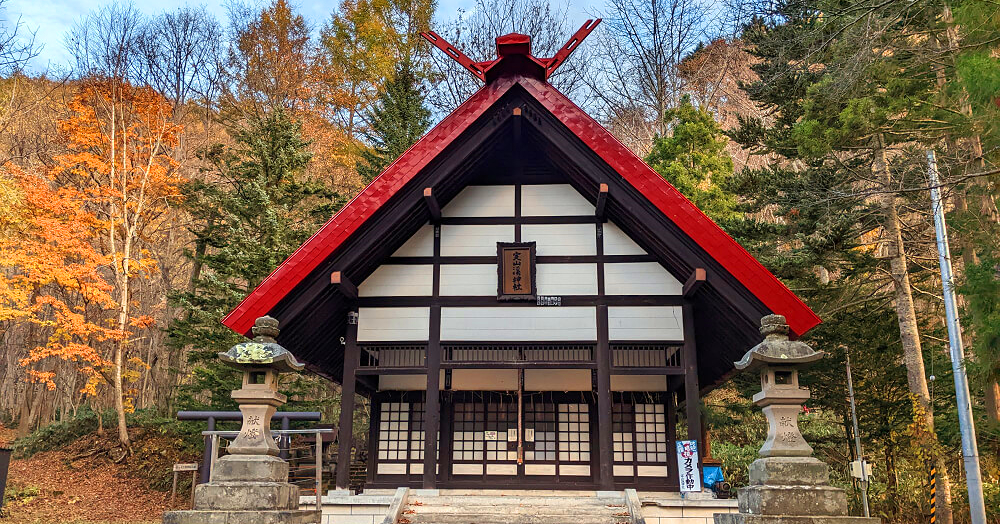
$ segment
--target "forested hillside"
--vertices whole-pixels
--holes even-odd
[[[166,417],[183,408],[235,408],[228,394],[238,379],[214,357],[240,339],[218,321],[333,214],[433,125],[479,87],[479,82],[417,35],[430,27],[477,61],[494,57],[493,38],[514,31],[531,35],[535,56],[551,56],[581,24],[556,0],[476,0],[457,16],[439,12],[434,0],[344,0],[325,20],[308,21],[287,0],[229,5],[229,16],[219,20],[197,4],[149,17],[128,2],[110,1],[79,19],[64,41],[74,63],[41,72],[25,68],[38,49],[28,27],[8,5],[0,13],[0,272],[0,421],[22,437],[46,425],[87,417],[126,458],[133,447],[135,413]],[[932,464],[939,472],[938,523],[968,520],[955,398],[927,179],[927,151],[935,153],[946,204],[987,500],[992,519],[1000,519],[1000,216],[1000,3],[981,0],[762,0],[627,2],[611,0],[590,10],[605,21],[551,80],[723,227],[814,309],[823,320],[805,339],[828,356],[806,375],[814,393],[802,425],[856,506],[861,502],[846,469],[855,454],[844,363],[851,356],[864,455],[873,463],[872,512],[889,522],[919,522],[927,515],[926,474]],[[748,398],[758,388],[755,377],[737,377],[704,401],[714,456],[723,459],[727,475],[739,485],[767,430]],[[319,409],[334,421],[340,390],[320,377],[304,375],[283,382],[293,408]]]

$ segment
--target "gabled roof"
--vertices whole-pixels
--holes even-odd
[[[557,119],[728,272],[772,313],[785,315],[794,336],[800,336],[821,321],[802,301],[692,203],[580,108],[544,80],[533,75],[512,74],[493,79],[443,120],[400,157],[276,269],[222,321],[225,325],[242,334],[248,333],[256,318],[267,314],[314,270],[332,255],[387,202],[512,88],[519,86]]]

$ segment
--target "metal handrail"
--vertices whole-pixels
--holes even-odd
[[[271,430],[271,434],[302,434],[325,433],[332,433],[338,430],[331,428],[317,428],[315,429],[293,430]],[[241,431],[233,430],[206,430],[201,432],[202,435],[209,436],[215,435],[224,436],[238,436]]]
[[[315,429],[291,430],[272,430],[272,434],[283,436],[298,434],[314,434],[316,438],[315,457],[315,480],[316,510],[322,512],[322,458],[323,434],[328,433],[338,434],[337,428],[317,428]],[[210,482],[214,472],[221,438],[229,438],[238,436],[240,431],[207,430],[202,432],[203,436],[208,437],[210,441],[210,449],[208,450],[210,457],[208,477]]]

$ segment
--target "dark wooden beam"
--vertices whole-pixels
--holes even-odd
[[[520,145],[522,136],[522,118],[513,118],[513,126],[514,144]],[[521,117],[522,111],[520,107],[514,107],[512,113],[513,117]]]
[[[596,351],[597,369],[597,395],[598,441],[598,490],[614,490],[613,465],[613,455],[610,451],[613,446],[612,421],[612,405],[610,377],[611,352],[609,342],[609,329],[608,310],[606,305],[598,305],[597,310],[597,334],[598,338]]]
[[[666,394],[666,404],[665,402],[667,439],[668,446],[675,446],[677,436],[676,433],[677,420],[676,415],[676,397],[673,391],[668,384],[668,390]],[[668,460],[668,488],[675,490],[679,490],[679,482],[678,465],[676,460]]]
[[[330,283],[337,288],[338,292],[347,298],[352,300],[358,298],[358,292],[357,288],[349,278],[340,271],[335,271],[331,273],[330,279]]]
[[[685,399],[688,433],[688,439],[698,442],[699,460],[699,473],[701,469],[701,460],[703,456],[703,439],[701,429],[701,419],[697,356],[697,348],[695,336],[695,324],[692,304],[686,304],[682,307],[683,321],[683,327],[685,342],[683,348],[683,362],[685,369],[684,381]]]
[[[357,343],[358,318],[356,312],[349,312],[348,324],[346,329],[342,384],[341,389],[341,408],[338,435],[339,439],[338,458],[335,485],[337,489],[349,490],[350,476],[350,464],[352,456],[353,432],[353,426],[356,382],[355,371],[360,359],[359,347]]]
[[[468,307],[483,306],[506,307],[535,307],[537,302],[526,301],[518,302],[498,302],[495,297],[483,296],[408,297],[403,295],[393,297],[362,297],[357,300],[358,307],[423,307],[435,304],[447,307]],[[675,295],[580,295],[561,297],[561,306],[594,306],[600,304],[616,306],[676,306],[683,305],[684,301],[683,297]]]
[[[683,376],[686,372],[683,367],[611,367],[611,373],[615,375],[670,375]]]
[[[437,437],[440,425],[440,371],[441,361],[440,330],[441,310],[440,306],[431,306],[430,313],[429,340],[427,350],[426,363],[427,371],[426,392],[424,406],[425,411],[424,418],[424,444],[423,477],[422,485],[424,489],[432,489],[436,488],[438,444]]]
[[[594,369],[599,366],[592,362],[552,362],[528,361],[518,362],[444,362],[439,366],[443,369]],[[384,369],[383,374],[395,374],[391,369]]]
[[[683,286],[683,297],[693,297],[704,284],[707,278],[707,273],[705,269],[699,267],[694,269],[694,270]]]
[[[391,367],[359,367],[355,372],[357,376],[400,375],[425,375],[428,370],[424,367],[399,367],[395,368]]]
[[[423,197],[431,217],[431,222],[435,224],[439,223],[441,219],[441,208],[436,198],[433,194],[433,191],[431,187],[426,187],[423,191]]]
[[[608,185],[604,183],[600,183],[595,209],[595,216],[602,221],[605,217],[606,206],[608,197],[609,189]]]

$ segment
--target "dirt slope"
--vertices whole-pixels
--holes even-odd
[[[144,442],[129,460],[119,464],[110,457],[115,454],[104,451],[114,447],[114,442],[107,437],[88,435],[62,449],[39,453],[27,459],[12,459],[9,473],[3,523],[29,524],[110,522],[119,523],[144,523],[159,522],[164,511],[170,509],[170,494],[151,489],[149,479],[136,474],[136,467],[168,471],[175,458],[161,447],[156,446],[156,436],[135,442]],[[0,427],[0,444],[14,437],[12,431]],[[182,508],[188,500],[181,495],[176,506]],[[159,464],[149,465],[150,454],[157,456]]]

